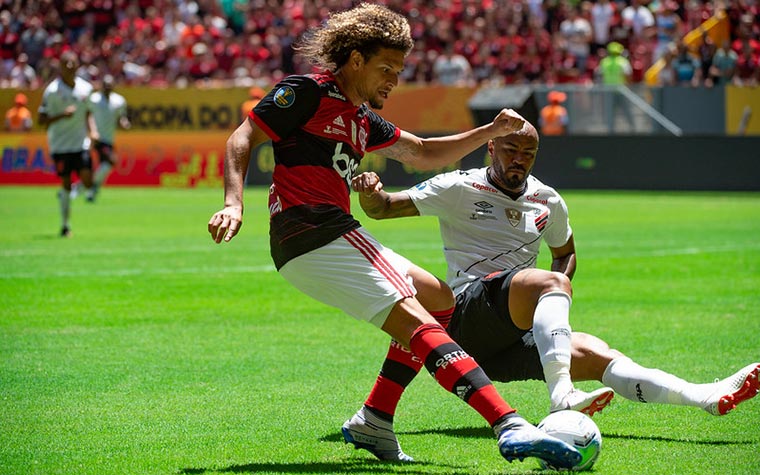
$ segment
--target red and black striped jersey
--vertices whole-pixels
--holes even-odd
[[[393,145],[399,136],[400,130],[363,104],[357,107],[350,102],[339,88],[332,73],[290,76],[279,83],[258,103],[248,116],[272,139],[275,163],[269,198],[270,222],[270,249],[275,265],[278,269],[289,260],[326,244],[347,232],[361,226],[350,213],[350,182],[365,152]]]

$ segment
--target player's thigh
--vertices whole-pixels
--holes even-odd
[[[380,244],[368,233],[361,228],[350,232],[326,245],[290,260],[278,270],[284,278],[302,292],[323,303],[340,309],[357,319],[367,321],[381,328],[397,301],[413,297],[418,293],[408,272],[411,262]]]
[[[509,310],[513,320],[519,328],[526,329],[532,328],[535,309],[540,297],[548,292],[561,291],[571,295],[572,289],[569,278],[562,273],[532,268],[518,271],[512,279],[509,292]]]
[[[455,305],[454,294],[446,283],[429,272],[413,264],[409,268],[408,274],[412,277],[414,286],[417,290],[417,298],[427,311],[440,311],[450,309]]]

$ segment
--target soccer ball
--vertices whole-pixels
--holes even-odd
[[[543,419],[537,427],[546,433],[563,441],[575,447],[582,454],[582,459],[572,470],[581,471],[590,469],[597,459],[601,451],[602,439],[600,431],[591,418],[581,412],[569,410],[564,410],[552,413]],[[549,465],[543,460],[539,460],[542,469],[556,469]]]

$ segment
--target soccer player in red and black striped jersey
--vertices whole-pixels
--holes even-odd
[[[207,227],[216,243],[233,239],[242,225],[244,180],[252,148],[271,139],[276,163],[269,198],[271,255],[280,274],[298,289],[321,302],[341,309],[352,316],[378,326],[394,339],[393,350],[403,366],[421,362],[444,388],[458,396],[484,417],[496,433],[500,453],[509,461],[535,456],[556,467],[572,467],[581,457],[573,447],[536,429],[503,400],[479,365],[450,338],[436,316],[445,323],[454,305],[453,294],[445,283],[379,243],[351,216],[349,195],[352,176],[366,151],[381,150],[383,155],[424,171],[452,164],[487,141],[521,129],[525,120],[512,110],[502,110],[491,123],[460,134],[428,139],[420,138],[389,123],[371,109],[380,109],[395,86],[413,42],[407,19],[380,5],[362,4],[352,9],[332,15],[327,22],[311,32],[299,47],[300,53],[325,69],[323,73],[288,77],[275,86],[228,139],[225,158],[225,207],[212,216]],[[398,455],[379,453],[376,437],[350,436],[346,440],[383,458],[399,459]],[[391,423],[377,418],[367,422],[392,429]]]

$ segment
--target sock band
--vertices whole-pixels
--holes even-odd
[[[487,376],[474,359],[449,337],[441,326],[436,324],[426,324],[419,327],[413,334],[410,340],[410,346],[413,352],[425,361],[425,365],[428,370],[442,387],[460,397],[478,412],[492,425],[500,418],[507,414],[516,411],[503,400]]]

